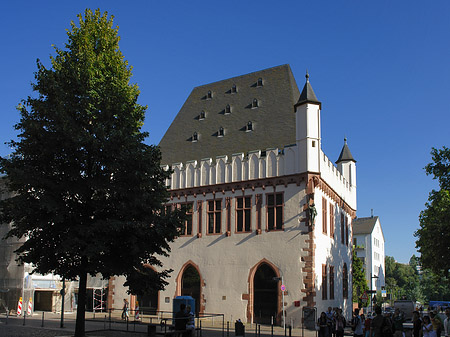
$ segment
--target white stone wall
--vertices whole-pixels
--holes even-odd
[[[330,198],[317,188],[315,191],[315,202],[318,213],[314,231],[316,247],[315,262],[317,293],[316,297],[317,309],[318,314],[326,311],[329,306],[334,307],[340,307],[347,318],[351,317],[352,307],[351,259],[352,235],[351,217]],[[344,213],[348,221],[348,246],[344,237],[344,244],[342,244],[341,227],[341,214]],[[327,264],[327,300],[322,301],[322,293],[323,289],[322,278],[322,265]],[[343,272],[344,262],[347,266],[348,276],[348,298],[344,300],[343,293]],[[329,205],[331,202],[334,206],[334,218],[335,224],[334,237],[330,238],[330,224]],[[324,234],[322,225],[323,221],[322,212],[323,205],[322,202],[324,197],[326,199],[327,207],[327,233]],[[334,266],[334,300],[330,300],[330,290],[329,285],[330,279],[329,266]],[[346,233],[344,226],[344,236]]]
[[[235,226],[236,220],[235,213],[235,198],[243,195],[242,190],[233,192],[216,193],[215,198],[222,199],[222,234],[218,235],[207,234],[207,226],[206,201],[214,198],[212,194],[192,196],[187,197],[187,202],[194,202],[193,229],[193,235],[180,237],[172,245],[172,253],[170,257],[161,259],[165,268],[170,268],[174,270],[166,290],[160,292],[159,305],[159,310],[172,310],[172,299],[176,294],[176,278],[186,262],[191,261],[200,268],[200,275],[206,285],[201,289],[205,300],[205,312],[224,313],[226,320],[239,319],[247,322],[247,307],[248,301],[243,299],[241,295],[249,293],[249,278],[250,270],[262,260],[266,260],[274,265],[283,277],[287,290],[285,298],[288,323],[292,317],[299,325],[301,315],[300,308],[294,306],[294,302],[302,299],[304,295],[301,291],[303,287],[302,281],[304,276],[302,272],[301,249],[306,246],[305,242],[308,238],[306,225],[299,222],[302,210],[302,206],[305,202],[305,182],[300,187],[295,184],[276,187],[276,192],[283,192],[284,198],[284,231],[266,231],[266,195],[275,192],[273,187],[250,189],[245,190],[245,196],[252,196],[252,206],[251,233],[235,233]],[[256,211],[255,194],[263,194],[261,214],[262,232],[258,236],[256,232]],[[225,197],[233,198],[231,204],[231,236],[225,236],[226,220]],[[202,219],[202,236],[197,238],[197,225],[198,221],[197,200],[203,200]],[[175,198],[172,203],[186,202],[184,197],[179,199]],[[165,303],[165,297],[170,297],[170,303]]]

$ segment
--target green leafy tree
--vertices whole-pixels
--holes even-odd
[[[433,179],[437,179],[439,183],[439,190],[432,190],[429,195],[425,210],[421,212],[419,217],[420,227],[414,234],[417,237],[416,246],[421,254],[420,260],[423,268],[432,270],[436,274],[444,275],[448,279],[450,270],[450,171],[450,150],[444,146],[441,150],[433,148],[431,152],[433,162],[428,164],[425,169],[427,175],[433,175]]]
[[[362,261],[357,256],[356,252],[355,247],[353,247],[352,260],[352,279],[353,289],[352,287],[353,295],[353,302],[358,302],[360,307],[362,307],[362,302],[360,298],[363,293],[368,290],[368,286],[367,281],[365,277],[365,270]]]
[[[9,142],[14,151],[9,158],[0,158],[0,171],[6,174],[7,189],[15,192],[14,196],[1,202],[1,222],[13,224],[8,237],[27,238],[26,242],[17,250],[20,262],[33,264],[37,272],[58,274],[68,279],[79,279],[79,300],[75,336],[85,336],[84,322],[87,274],[95,275],[99,273],[106,279],[114,275],[124,275],[132,293],[142,292],[142,287],[162,289],[169,271],[165,270],[155,274],[143,265],[148,264],[163,268],[159,259],[170,252],[170,244],[178,234],[182,219],[178,212],[166,210],[163,206],[167,199],[165,181],[170,175],[160,167],[161,154],[157,147],[143,144],[148,134],[141,132],[146,106],[138,105],[139,88],[134,84],[130,84],[131,70],[119,49],[118,27],[113,27],[113,17],[101,12],[87,9],[83,15],[78,15],[78,26],[72,21],[65,49],[54,48],[56,55],[51,58],[51,67],[47,68],[38,59],[33,88],[35,95],[23,100],[19,107],[21,118],[15,127],[19,132],[19,140]]]

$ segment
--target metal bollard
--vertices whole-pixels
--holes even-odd
[[[273,322],[273,317],[272,315],[271,322],[271,336],[273,337],[273,331],[274,327]]]
[[[104,317],[104,330],[106,330],[106,314]]]
[[[26,321],[25,323],[26,319],[26,313],[24,310],[24,314],[23,318],[24,316],[23,326],[25,326]]]
[[[230,323],[231,322],[227,321],[227,337],[229,336],[229,327]]]
[[[42,320],[41,327],[44,327],[44,312],[42,312]]]
[[[255,337],[259,336],[258,335],[258,324],[255,324]]]
[[[292,335],[292,326],[289,326],[289,337],[293,336]]]
[[[258,328],[258,336],[260,337],[261,335],[261,326],[259,323]]]

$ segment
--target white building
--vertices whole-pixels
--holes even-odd
[[[366,273],[366,279],[371,290],[381,290],[381,287],[385,285],[385,254],[384,245],[385,241],[381,225],[378,216],[370,216],[372,217],[359,218],[353,219],[353,244],[355,247],[357,253],[357,257],[361,259]]]
[[[356,214],[356,166],[346,143],[336,166],[321,150],[321,103],[317,100],[308,78],[300,94],[289,65],[284,65],[194,88],[160,143],[163,164],[174,171],[167,183],[170,188],[169,206],[185,208],[188,215],[183,235],[173,242],[171,257],[161,259],[165,267],[174,270],[165,290],[146,298],[140,298],[140,306],[172,311],[172,298],[181,295],[190,295],[196,298],[196,312],[224,313],[226,320],[240,319],[246,322],[268,323],[273,316],[278,323],[282,323],[282,311],[285,306],[286,320],[300,326],[303,307],[317,308],[319,313],[329,306],[342,307],[347,317],[351,317],[352,302],[351,293],[351,223]],[[120,287],[122,278],[110,281],[110,294]],[[285,288],[284,294],[280,291],[283,281]],[[114,303],[120,303],[120,298],[113,298]]]

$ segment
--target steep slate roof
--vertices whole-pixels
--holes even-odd
[[[283,65],[256,72],[201,86],[194,88],[162,139],[159,145],[162,153],[162,164],[171,164],[206,158],[213,158],[224,155],[228,155],[230,160],[232,154],[270,148],[282,148],[286,145],[294,144],[296,140],[296,128],[294,106],[299,97],[299,91],[289,65]],[[246,126],[250,120],[253,125],[253,131],[246,132]],[[217,137],[220,126],[224,128],[224,137]],[[258,99],[258,108],[252,108],[253,99]],[[192,138],[195,131],[198,135],[198,141],[193,143]],[[226,115],[225,110],[229,103],[232,112]],[[203,119],[198,118],[203,109],[207,116]],[[258,78],[262,78],[263,86],[257,86]],[[232,94],[232,86],[236,84],[237,92]],[[212,92],[212,97],[208,99],[208,91]]]
[[[353,157],[348,147],[347,143],[347,139],[345,137],[344,141],[344,145],[342,149],[338,159],[336,162],[337,163],[341,162],[342,161],[351,161],[356,162],[356,161]]]
[[[377,221],[379,217],[377,216],[373,216],[375,217],[371,217],[357,218],[352,221],[353,230],[353,234],[371,234]]]

